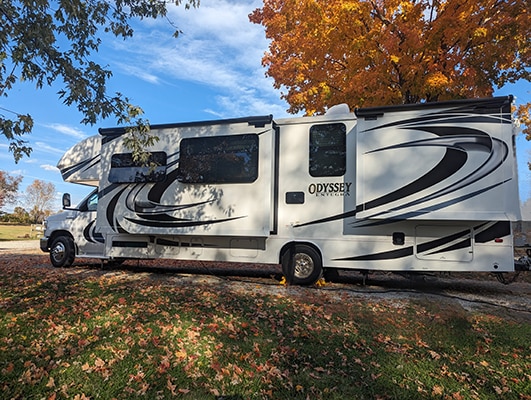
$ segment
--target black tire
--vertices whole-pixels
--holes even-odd
[[[288,283],[298,285],[310,285],[316,282],[321,277],[323,269],[321,256],[315,249],[307,245],[300,244],[296,244],[286,251],[282,258],[282,269]]]
[[[75,257],[75,253],[74,242],[72,238],[68,236],[59,236],[53,240],[52,245],[50,249],[50,260],[53,266],[58,268],[71,266],[73,264]]]

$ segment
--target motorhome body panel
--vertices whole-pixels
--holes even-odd
[[[357,220],[375,219],[504,220],[520,220],[515,159],[513,142],[514,136],[509,97],[476,101],[440,103],[434,105],[386,107],[358,111],[357,154]]]
[[[56,166],[60,171],[65,182],[83,184],[91,186],[98,186],[102,174],[101,165],[101,135],[95,135],[87,138],[70,148],[62,157]]]
[[[101,233],[108,234],[127,233],[137,235],[203,235],[268,236],[271,228],[272,180],[272,157],[274,133],[271,121],[258,124],[238,120],[234,122],[152,127],[152,133],[160,140],[148,150],[157,156],[163,154],[164,165],[152,174],[147,167],[134,166],[129,157],[130,151],[124,145],[124,135],[111,135],[104,137],[102,149],[102,171],[98,212],[98,223]]]
[[[425,221],[405,220],[390,222],[384,225],[359,228],[356,235],[342,241],[331,239],[322,242],[320,248],[324,257],[323,264],[333,267],[363,270],[411,271],[488,271],[495,272],[510,271],[514,270],[511,226],[509,222],[477,221],[443,221],[437,220]]]
[[[106,242],[106,253],[115,258],[169,258],[185,260],[209,260],[234,262],[277,263],[280,252],[289,243],[306,243],[318,249],[325,267],[343,269],[393,271],[442,271],[453,272],[474,271],[505,272],[514,270],[511,226],[509,222],[475,221],[460,221],[459,225],[452,221],[412,221],[396,221],[385,226],[359,228],[358,234],[341,237],[336,236],[302,237],[297,238],[274,235],[269,237],[201,236],[191,235],[157,236],[119,234],[108,236]]]

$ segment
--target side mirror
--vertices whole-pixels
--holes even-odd
[[[71,197],[69,193],[64,193],[62,199],[62,203],[63,209],[67,208],[71,206]]]

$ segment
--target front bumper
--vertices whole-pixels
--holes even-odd
[[[41,238],[40,239],[40,249],[44,252],[49,252],[50,250],[48,244],[48,239],[47,237],[43,237]]]

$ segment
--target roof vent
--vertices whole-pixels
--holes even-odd
[[[335,115],[346,114],[350,113],[350,110],[348,104],[344,103],[340,103],[342,104],[335,105],[331,107],[326,111],[325,115]]]

